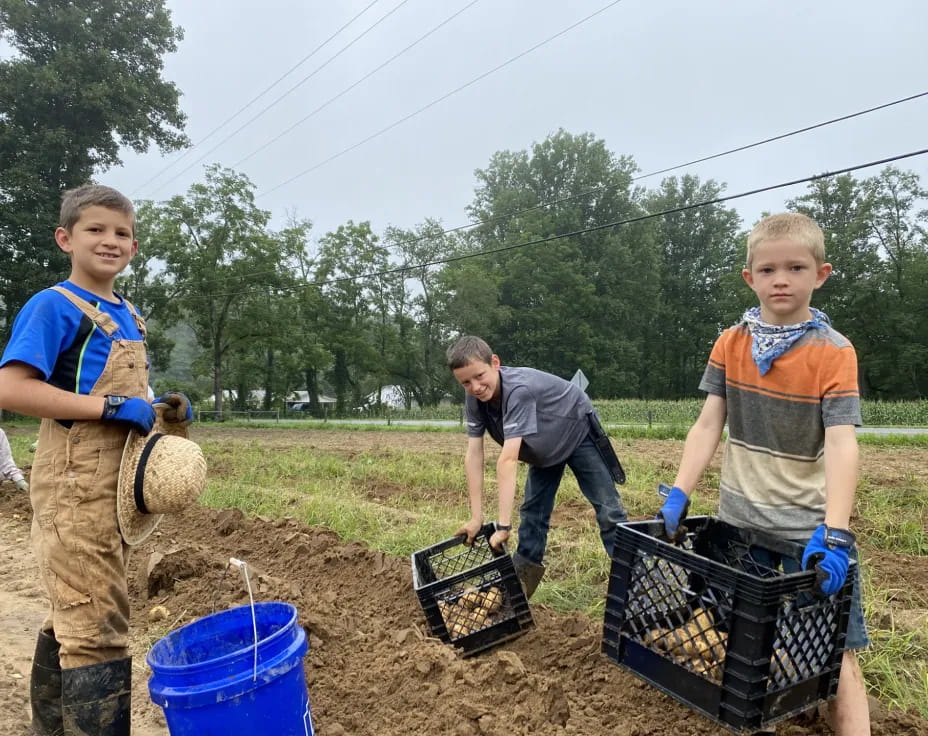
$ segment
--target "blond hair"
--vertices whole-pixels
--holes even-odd
[[[92,184],[86,184],[63,192],[59,220],[59,226],[70,231],[78,221],[83,211],[91,206],[99,206],[118,211],[128,216],[133,222],[134,233],[134,208],[130,200],[116,189],[104,185]]]
[[[825,262],[824,234],[820,227],[808,216],[798,213],[782,213],[768,216],[759,221],[748,236],[746,265],[749,270],[752,265],[754,252],[759,244],[766,240],[783,238],[791,240],[797,244],[808,248],[818,265]]]

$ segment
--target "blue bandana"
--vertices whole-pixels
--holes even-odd
[[[762,321],[759,307],[752,307],[744,313],[742,320],[747,326],[752,336],[752,357],[762,376],[769,372],[774,360],[789,350],[809,329],[826,327],[831,321],[825,313],[814,308],[809,308],[814,318],[797,324],[789,325],[772,325]]]

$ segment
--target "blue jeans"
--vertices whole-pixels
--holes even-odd
[[[549,467],[530,466],[524,492],[524,499],[520,509],[520,519],[517,553],[535,564],[542,564],[556,495],[565,467],[570,467],[578,482],[581,491],[594,508],[601,537],[607,555],[611,558],[614,534],[616,526],[627,521],[627,515],[609,470],[592,439],[588,434],[566,461]]]
[[[845,650],[854,650],[866,648],[871,644],[867,631],[862,605],[859,558],[857,549],[854,545],[849,551],[850,558],[858,563],[848,574],[852,576],[853,583],[845,645]],[[795,558],[779,554],[763,549],[755,547],[751,550],[751,557],[763,566],[775,569],[781,564],[784,573],[789,574],[801,571],[801,561]],[[793,541],[805,547],[809,539],[794,539]]]

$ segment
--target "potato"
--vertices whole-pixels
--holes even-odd
[[[705,637],[708,644],[708,654],[704,653],[704,656],[709,656],[717,663],[722,662],[725,658],[727,638],[724,634],[719,634],[715,629],[705,632]]]
[[[709,612],[702,608],[695,609],[690,623],[698,630],[705,631],[712,629],[714,629],[714,622]]]
[[[501,609],[503,601],[503,591],[497,586],[491,586],[484,594],[483,606],[490,614],[498,612]]]
[[[475,609],[483,604],[484,596],[475,586],[470,585],[465,588],[463,593],[457,602],[469,609]]]
[[[455,619],[448,625],[448,631],[452,639],[459,638],[468,635],[472,631],[465,621],[459,619]]]
[[[703,652],[709,648],[699,637],[695,639],[686,639],[682,644],[682,651],[688,656],[697,660],[702,661]]]
[[[480,607],[474,609],[470,616],[471,624],[474,630],[485,627],[490,614],[486,608]]]

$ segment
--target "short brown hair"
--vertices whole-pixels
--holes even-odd
[[[464,335],[457,340],[446,350],[446,360],[449,369],[453,371],[475,361],[479,361],[490,364],[492,359],[493,353],[489,345],[481,338],[469,335]]]
[[[103,185],[89,183],[63,192],[59,220],[59,226],[68,230],[72,229],[85,209],[94,206],[99,206],[122,212],[132,219],[134,232],[134,208],[132,203],[125,195],[113,188]]]
[[[808,216],[798,213],[781,213],[765,217],[756,224],[748,237],[746,265],[749,270],[752,265],[754,251],[761,242],[771,239],[787,238],[809,249],[818,265],[825,262],[824,234],[820,227]]]

